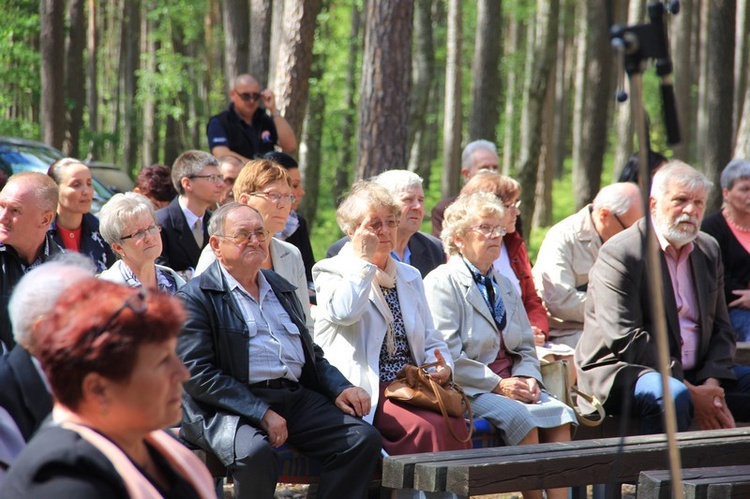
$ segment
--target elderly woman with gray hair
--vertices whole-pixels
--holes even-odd
[[[724,203],[721,210],[709,216],[703,221],[701,230],[713,236],[719,242],[724,268],[724,286],[731,324],[738,336],[738,341],[750,341],[750,161],[737,159],[730,162],[722,172],[720,179]]]
[[[122,194],[116,194],[100,210],[100,229],[101,235],[119,257],[118,261],[108,269],[100,274],[100,278],[134,287],[144,287],[151,290],[157,289],[172,295],[186,283],[173,269],[154,263],[162,251],[161,228],[158,223],[152,203],[145,196],[132,192]]]
[[[430,271],[446,261],[445,255],[440,240],[433,236],[420,231],[425,212],[425,198],[422,185],[423,179],[416,174],[407,170],[388,170],[373,178],[373,182],[387,189],[392,195],[401,212],[397,235],[391,255],[398,261],[411,265],[419,270],[422,277],[426,276]],[[326,257],[335,256],[350,238],[346,236],[329,247]]]
[[[454,379],[462,385],[470,400],[474,415],[486,419],[499,430],[508,445],[520,445],[571,440],[570,425],[577,421],[573,410],[544,391],[531,326],[520,297],[508,279],[494,271],[493,262],[499,257],[502,238],[505,233],[505,207],[497,197],[487,191],[459,197],[446,211],[441,238],[450,255],[448,263],[440,266],[425,278],[425,290],[436,328],[441,331],[455,360]],[[568,497],[566,488],[547,491],[550,498]],[[541,491],[526,491],[524,497],[541,497]]]
[[[315,328],[315,341],[326,351],[326,356],[353,384],[366,390],[372,399],[372,411],[366,417],[381,433],[384,451],[392,455],[468,448],[469,444],[459,441],[451,435],[441,415],[417,407],[397,404],[384,397],[384,391],[404,366],[439,362],[430,375],[440,384],[450,380],[453,363],[441,334],[433,326],[420,273],[415,268],[395,260],[391,253],[396,245],[401,209],[385,188],[373,182],[360,182],[354,186],[350,194],[337,210],[336,216],[340,227],[351,239],[335,257],[320,261],[312,268],[318,300]],[[467,430],[463,416],[451,420],[454,435],[465,435]]]

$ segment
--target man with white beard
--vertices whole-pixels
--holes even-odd
[[[601,249],[590,275],[583,335],[576,348],[575,359],[579,388],[598,397],[609,413],[622,414],[629,408],[629,415],[640,421],[642,433],[663,433],[663,395],[650,300],[663,298],[670,352],[670,391],[675,403],[678,431],[686,431],[694,421],[701,429],[733,428],[736,421],[750,421],[750,367],[734,366],[735,335],[729,322],[724,293],[724,277],[718,244],[713,238],[699,231],[711,183],[704,175],[685,163],[673,161],[660,169],[654,177],[650,198],[650,212],[653,228],[648,236],[660,249],[663,296],[652,296],[648,279],[651,269],[645,253],[646,224],[644,219],[610,239]]]

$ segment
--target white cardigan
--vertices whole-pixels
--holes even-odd
[[[338,368],[351,383],[366,390],[372,398],[372,410],[365,420],[372,422],[379,395],[379,358],[387,327],[382,303],[377,298],[371,286],[376,273],[376,266],[344,252],[334,257],[318,262],[312,269],[317,296],[317,307],[315,325],[315,342],[322,347],[329,362]],[[434,328],[431,315],[425,298],[424,287],[419,271],[408,265],[396,261],[396,287],[409,346],[416,365],[436,362],[435,349],[439,349],[449,367],[453,370],[453,361],[440,332]]]

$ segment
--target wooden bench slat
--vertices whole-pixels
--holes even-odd
[[[750,495],[750,483],[741,483],[739,484],[713,484],[708,486],[707,499],[747,499]]]
[[[652,438],[634,437],[626,438],[621,452],[613,453],[611,448],[589,449],[577,452],[537,453],[530,450],[527,456],[517,455],[511,459],[499,449],[496,455],[483,463],[472,460],[463,463],[459,460],[441,463],[447,467],[445,490],[461,495],[476,495],[530,489],[570,486],[614,481],[618,483],[635,482],[640,471],[650,469],[662,469],[667,467],[666,437],[661,435],[662,443],[654,442]],[[747,451],[750,444],[750,435],[746,429],[682,433],[677,436],[683,467],[697,467],[713,465],[731,465],[747,462]],[[416,466],[438,466],[430,463]]]
[[[695,484],[699,481],[705,480],[709,482],[735,482],[750,481],[750,466],[746,465],[733,466],[698,468],[688,468],[682,470],[682,479],[684,484]],[[672,479],[670,471],[664,470],[649,470],[640,472],[638,483],[637,494],[638,499],[671,499],[671,483]]]

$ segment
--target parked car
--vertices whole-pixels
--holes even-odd
[[[0,168],[6,175],[10,176],[15,173],[26,171],[36,171],[46,173],[50,164],[64,156],[62,152],[41,142],[31,140],[0,136]],[[91,211],[97,216],[103,204],[115,194],[99,178],[93,167],[92,172],[94,191],[94,196]]]
[[[97,178],[102,183],[110,190],[116,193],[122,193],[131,191],[135,185],[132,179],[122,170],[114,164],[95,161],[85,161],[89,167],[93,176]]]

